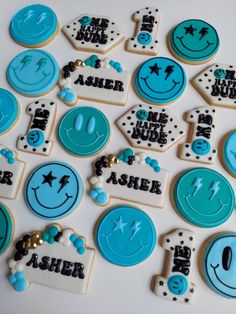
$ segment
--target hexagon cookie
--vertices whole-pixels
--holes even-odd
[[[209,104],[217,106],[235,109],[236,107],[236,77],[235,73],[236,69],[236,66],[223,64],[214,64],[207,68],[194,78],[192,82],[193,85],[197,90],[206,100]]]
[[[116,122],[117,125],[124,135],[128,141],[133,147],[153,150],[156,151],[164,152],[181,139],[185,135],[185,130],[179,122],[168,109],[159,108],[146,105],[136,105],[118,119]]]
[[[91,51],[99,53],[106,53],[121,42],[125,38],[117,24],[109,17],[96,15],[86,14],[82,14],[71,22],[63,27],[63,31],[70,41],[75,48],[75,49],[80,50]]]

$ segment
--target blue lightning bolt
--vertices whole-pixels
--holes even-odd
[[[138,232],[141,228],[140,226],[142,222],[140,221],[134,221],[131,227],[131,230],[133,230],[133,232],[130,238],[131,241]]]
[[[213,198],[217,193],[220,189],[219,184],[220,186],[220,181],[215,181],[211,184],[210,189],[211,192],[212,190],[212,194],[209,200],[212,200]]]
[[[27,65],[31,62],[32,58],[32,56],[26,55],[20,62],[22,65],[20,69],[20,71]]]
[[[200,178],[197,177],[194,181],[192,185],[192,187],[193,185],[195,189],[192,195],[195,196],[198,191],[203,185],[202,180],[204,179]]]
[[[45,58],[41,58],[37,63],[38,69],[37,67],[36,73],[43,67],[46,65],[47,61],[47,59]]]
[[[41,23],[45,18],[46,20],[47,14],[46,12],[43,12],[39,15],[38,20],[36,24],[37,24],[37,25]]]
[[[24,18],[23,22],[25,22],[34,15],[34,10],[29,10],[24,14]]]

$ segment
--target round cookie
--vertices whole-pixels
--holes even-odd
[[[5,253],[5,252],[10,245],[12,241],[14,232],[14,220],[12,215],[7,207],[2,203],[0,203],[0,255]]]
[[[18,103],[16,98],[13,94],[8,91],[4,89],[0,88],[0,135],[4,134],[6,132],[12,128],[18,119],[20,111]]]
[[[147,259],[151,254],[156,244],[156,231],[153,222],[147,214],[139,209],[126,205],[122,205],[114,208],[107,212],[98,225],[96,236],[97,245],[101,253],[105,259],[114,264],[122,266],[133,266]]]
[[[211,169],[205,168],[193,168],[180,175],[175,184],[174,191],[174,201],[177,211],[189,222],[199,227],[210,228],[218,226],[224,223],[231,215],[235,206],[235,198],[234,191],[227,179],[217,172]]]
[[[235,270],[236,264],[236,233],[225,232],[214,236],[211,238],[204,250],[202,258],[202,264],[203,276],[210,288],[218,294],[226,298],[236,298],[236,274]]]
[[[139,66],[134,78],[134,86],[138,96],[146,102],[159,105],[169,103],[174,101],[180,97],[184,90],[186,85],[186,77],[183,67],[175,61],[171,59],[163,57],[156,57],[147,60]]]
[[[60,142],[67,151],[72,154],[76,156],[83,157],[88,157],[96,154],[103,150],[107,144],[109,140],[110,134],[110,126],[108,121],[105,115],[99,110],[95,108],[91,107],[76,107],[67,112],[62,119],[59,126],[58,131],[58,135]]]
[[[25,188],[25,196],[27,203],[35,215],[40,216],[38,217],[51,220],[63,218],[68,215],[77,208],[81,200],[83,192],[83,184],[79,174],[73,167],[65,163],[54,161],[56,162],[50,162],[36,168],[28,177]]]
[[[217,52],[219,48],[220,43],[219,38],[217,32],[213,26],[204,21],[197,19],[189,19],[191,20],[186,20],[178,24],[171,32],[169,36],[169,47],[173,55],[178,59],[183,62],[193,64],[199,64],[204,63],[208,61],[214,57]]]
[[[58,32],[59,26],[58,20],[56,15],[54,11],[49,7],[44,5],[38,4],[33,4],[25,7],[18,11],[11,21],[9,30],[12,37],[16,42],[23,46],[28,47],[41,47],[46,45],[54,39]]]
[[[234,130],[227,136],[223,146],[223,160],[224,164],[228,171],[232,176],[236,177],[236,130]]]
[[[31,97],[35,97],[43,95],[47,93],[56,85],[59,75],[59,67],[54,57],[46,51],[38,49],[32,50],[27,50],[21,53],[14,57],[8,66],[7,71],[7,77],[8,81],[12,88],[21,94],[25,96]]]

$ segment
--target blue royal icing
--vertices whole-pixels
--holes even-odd
[[[10,63],[7,69],[7,78],[10,85],[19,93],[29,97],[32,96],[39,96],[45,94],[51,90],[56,84],[59,76],[59,67],[54,57],[46,51],[38,49],[32,50],[27,50],[17,55]]]
[[[14,95],[8,91],[4,89],[0,88],[0,135],[4,133],[10,129],[13,126],[17,119],[19,114],[19,110],[18,103]]]
[[[19,11],[16,14],[12,19],[10,26],[10,33],[14,40],[20,44],[24,46],[32,47],[37,46],[42,46],[48,42],[53,35],[57,32],[58,24],[58,20],[56,15],[52,9],[47,6],[39,4],[30,5],[23,8]]]
[[[134,82],[135,88],[138,94],[144,101],[156,104],[164,104],[175,101],[179,97],[180,97],[184,90],[186,85],[186,76],[184,71],[180,64],[173,60],[168,58],[160,57],[155,57],[148,60],[141,64],[136,73]]]
[[[79,174],[75,169],[66,163],[56,162],[50,162],[35,169],[30,175],[26,183],[25,190],[25,197],[27,202],[33,213],[42,218],[51,220],[54,219],[59,219],[70,214],[74,210],[77,208],[81,200],[83,192],[83,184]]]
[[[223,160],[226,167],[230,173],[234,176],[236,176],[236,131],[234,131],[230,133],[230,134],[227,138],[224,144],[223,151]]]
[[[8,209],[7,208],[4,204],[0,203],[0,255],[4,253],[9,245],[10,244],[13,232],[13,225],[14,223]]]
[[[151,254],[156,244],[156,233],[154,225],[152,221],[148,215],[142,211],[134,207],[123,205],[125,206],[118,206],[107,212],[100,222],[97,229],[96,238],[99,250],[105,259],[114,264],[122,266],[133,266],[147,259]]]

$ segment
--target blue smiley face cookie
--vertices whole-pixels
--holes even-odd
[[[222,233],[222,234],[212,237],[204,250],[202,261],[202,266],[204,278],[211,289],[220,295],[226,298],[236,298],[236,238],[236,233]]]
[[[232,176],[236,177],[236,130],[235,130],[229,134],[226,138],[223,148],[223,161],[225,166],[229,172]]]
[[[149,59],[142,64],[138,69],[135,75],[134,84],[136,90],[139,96],[146,102],[159,105],[160,104],[166,104],[175,101],[179,97],[180,97],[184,90],[186,85],[186,76],[184,71],[180,64],[171,59],[162,57],[157,57]]]
[[[67,112],[61,121],[58,130],[58,136],[61,143],[66,150],[70,153],[77,156],[82,157],[88,157],[96,154],[103,150],[107,144],[110,136],[110,128],[109,123],[105,115],[99,110],[95,108],[91,107],[76,107]]]
[[[105,259],[114,264],[122,266],[133,266],[143,261],[151,255],[156,243],[156,233],[154,225],[152,221],[146,213],[134,207],[122,205],[124,206],[118,206],[107,212],[98,225],[96,237],[99,250]]]
[[[19,108],[17,100],[13,94],[8,91],[4,89],[0,88],[0,135],[1,135],[8,131],[14,125],[18,118],[19,114]]]
[[[235,206],[235,197],[233,189],[228,180],[219,173],[211,169],[205,168],[194,168],[185,172],[178,178],[174,188],[174,202],[177,210],[186,220],[195,225],[200,227],[209,228],[218,226],[225,222],[231,215]]]
[[[214,57],[218,50],[220,45],[219,38],[217,32],[214,27],[207,23],[201,20],[195,19],[191,19],[182,22],[175,27],[171,32],[169,38],[169,44],[172,54],[183,62],[194,64],[205,63],[210,59]]]
[[[50,42],[55,37],[58,32],[58,25],[59,25],[57,17],[55,13],[52,9],[47,6],[39,4],[30,5],[23,8],[19,11],[16,14],[12,19],[10,25],[10,33],[13,39],[18,43],[24,46],[29,47],[40,47],[44,46]]]
[[[4,204],[0,203],[0,255],[4,253],[6,251],[10,244],[12,240],[14,231],[14,220],[10,212],[6,206]]]
[[[26,183],[25,190],[25,197],[27,202],[33,213],[41,218],[53,220],[54,219],[60,219],[69,214],[78,207],[83,193],[83,183],[77,171],[69,165],[61,162],[50,162],[35,169],[30,175]]]
[[[10,63],[7,69],[7,78],[9,83],[15,90],[21,94],[29,97],[33,96],[34,97],[42,95],[47,93],[56,85],[59,75],[59,67],[55,59],[52,55],[47,52],[43,50],[36,49],[34,50],[27,50],[17,55]]]

